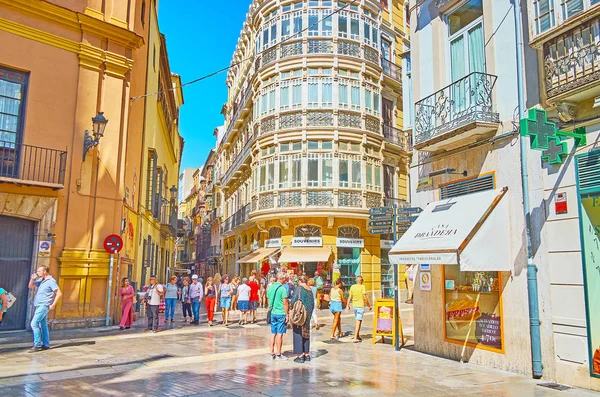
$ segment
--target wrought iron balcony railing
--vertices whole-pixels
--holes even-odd
[[[64,185],[64,181],[66,169],[67,155],[66,151],[52,149],[4,141],[0,141],[0,178],[5,178],[17,180],[24,182],[32,182],[51,185],[56,188],[62,188]]]
[[[546,93],[549,98],[574,90],[593,82],[597,84],[600,80],[600,16],[590,20],[576,25],[570,30],[561,35],[551,39],[543,44],[545,84]]]
[[[474,72],[416,103],[415,108],[415,146],[436,137],[452,131],[474,122],[499,123],[499,115],[493,111],[492,91],[498,76],[478,72]]]
[[[403,150],[408,152],[413,150],[412,149],[411,139],[410,135],[401,130],[396,128],[392,126],[386,125],[384,123],[383,127],[384,137],[385,141],[386,141],[401,147]]]
[[[382,57],[381,60],[382,67],[384,75],[385,75],[395,80],[400,82],[402,79],[402,71],[401,67],[390,61]]]
[[[172,236],[176,235],[178,224],[177,214],[177,210],[169,203],[164,200],[162,206],[160,217],[161,221],[161,225],[168,228]]]
[[[247,204],[227,219],[224,222],[221,227],[221,234],[226,233],[241,225],[249,220],[250,213],[252,209],[251,208],[251,204]]]

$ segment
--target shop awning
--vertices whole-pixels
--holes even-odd
[[[257,263],[262,261],[276,252],[280,250],[280,248],[260,248],[256,250],[238,260],[237,263],[243,264],[252,263]]]
[[[509,237],[510,237],[508,204],[509,206],[508,187],[500,190],[493,190],[447,199],[429,204],[416,220],[390,251],[389,256],[391,263],[404,264],[443,264],[447,265],[460,264],[460,271],[511,271]]]
[[[286,247],[282,252],[281,256],[278,261],[278,263],[285,263],[300,262],[304,263],[311,262],[327,262],[332,252],[330,247]]]

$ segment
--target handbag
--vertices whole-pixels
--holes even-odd
[[[269,301],[269,309],[267,313],[266,322],[267,324],[271,324],[272,305],[271,301],[270,303]],[[273,300],[274,298],[275,300],[278,289],[282,287],[284,285],[281,285],[277,287],[273,296]]]
[[[7,300],[7,305],[6,309],[8,309],[15,303],[16,299],[16,298],[12,293],[8,292],[6,292]]]

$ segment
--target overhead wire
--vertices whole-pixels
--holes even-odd
[[[357,0],[351,0],[350,2],[339,8],[310,25],[287,38],[266,49],[261,51],[256,54],[233,63],[227,67],[225,67],[198,78],[180,85],[169,88],[165,90],[161,90],[151,93],[133,97],[130,98],[133,101],[143,98],[168,92],[191,85],[214,76],[229,70],[232,68],[252,59],[270,50],[277,45],[280,45],[295,38],[305,32],[318,25],[322,22],[356,3]]]

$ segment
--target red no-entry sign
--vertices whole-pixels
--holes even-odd
[[[114,235],[109,235],[104,241],[104,247],[106,251],[110,254],[114,254],[120,252],[123,246],[123,242],[122,238],[118,235],[112,234]]]

